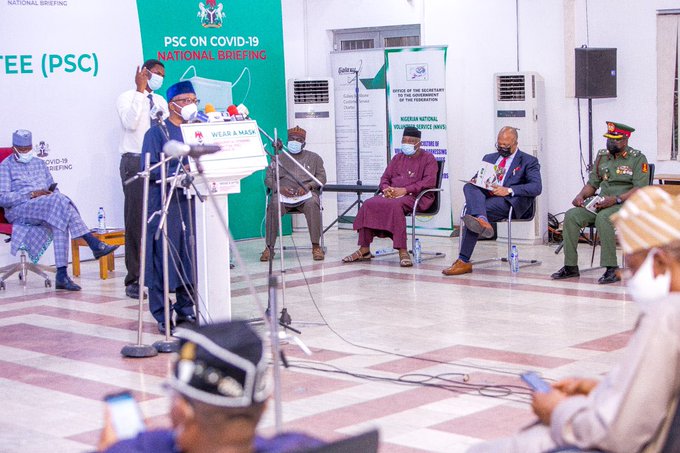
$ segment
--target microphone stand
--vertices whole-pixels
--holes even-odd
[[[158,355],[158,350],[153,346],[147,345],[142,343],[143,329],[143,313],[144,293],[145,275],[147,222],[142,222],[142,227],[140,249],[140,260],[139,285],[140,289],[138,299],[138,319],[137,340],[137,344],[128,344],[122,348],[121,354],[126,357],[137,358],[152,357]],[[143,196],[142,217],[145,219],[148,207],[148,201],[149,183],[148,174],[150,163],[150,155],[147,153],[145,157],[144,172],[146,174],[143,187]],[[125,182],[126,185],[137,178],[136,177]]]

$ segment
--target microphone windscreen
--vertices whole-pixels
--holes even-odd
[[[215,107],[210,103],[206,103],[204,111],[206,114],[211,113],[216,111]]]
[[[237,111],[242,115],[245,117],[248,117],[249,115],[249,111],[247,107],[243,104],[241,104],[237,107]]]
[[[228,105],[227,111],[231,116],[238,115],[239,115],[239,112],[236,106],[234,105],[230,105],[229,107]]]
[[[173,157],[179,157],[187,155],[191,149],[190,146],[178,141],[174,140],[170,140],[164,144],[163,148],[163,152],[167,155]]]

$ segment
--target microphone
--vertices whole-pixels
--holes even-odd
[[[216,110],[212,103],[206,103],[204,110],[205,113],[207,114],[211,113],[216,112]]]
[[[222,149],[219,145],[190,145],[174,140],[169,140],[163,147],[163,151],[167,156],[174,157],[178,157],[189,156],[193,158],[198,158],[204,155],[216,153]]]
[[[227,109],[227,113],[230,115],[232,120],[240,121],[245,119],[244,117],[235,105],[229,105]]]
[[[250,119],[249,115],[249,111],[247,107],[243,104],[239,104],[239,105],[237,108],[238,113],[242,115],[245,119]]]

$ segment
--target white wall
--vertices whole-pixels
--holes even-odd
[[[680,163],[656,161],[656,9],[680,8],[680,0],[642,0],[585,0],[519,0],[519,70],[536,71],[544,77],[546,88],[546,134],[542,172],[549,212],[555,213],[565,211],[582,185],[579,168],[577,101],[566,94],[573,91],[573,49],[587,43],[591,47],[617,47],[618,98],[593,101],[594,146],[596,150],[604,146],[605,121],[612,120],[629,124],[637,129],[630,141],[630,145],[643,151],[651,162],[657,163],[657,173],[680,173]],[[449,139],[452,161],[459,162],[452,169],[454,214],[459,212],[462,201],[461,184],[455,180],[473,173],[482,155],[493,150],[495,139],[493,108],[493,73],[517,70],[515,1],[507,0],[282,0],[286,63],[286,77],[330,76],[329,54],[332,50],[332,29],[421,23],[422,45],[449,45],[447,64]],[[581,102],[583,151],[587,160],[587,100]],[[454,168],[462,169],[457,176]]]

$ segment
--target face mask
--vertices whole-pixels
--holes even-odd
[[[180,116],[186,121],[190,121],[196,117],[198,113],[198,107],[196,103],[191,103],[181,107]],[[172,102],[176,105],[179,106],[176,102]]]
[[[159,75],[154,73],[151,73],[151,77],[148,81],[148,88],[154,91],[158,90],[162,85],[164,80],[162,76]]]
[[[617,154],[620,150],[617,144],[617,142],[611,139],[608,139],[606,145],[607,150],[613,155]]]
[[[297,154],[301,152],[302,148],[302,143],[297,141],[288,141],[287,145],[288,149],[291,154]]]
[[[644,262],[633,276],[627,282],[627,288],[634,301],[637,302],[643,312],[650,308],[652,303],[664,297],[670,293],[671,275],[670,271],[666,271],[666,273],[660,276],[654,277],[654,257],[656,254],[656,250],[652,250],[648,254]]]
[[[496,145],[496,148],[501,157],[506,158],[510,156],[512,154],[511,147],[502,147],[498,145]]]
[[[14,148],[15,154],[17,161],[22,163],[26,163],[30,162],[35,155],[36,154],[34,150],[29,151],[25,153],[21,153],[16,150],[16,148]]]
[[[416,145],[406,143],[402,143],[401,145],[401,149],[402,153],[408,156],[414,155],[416,151],[415,146]]]

